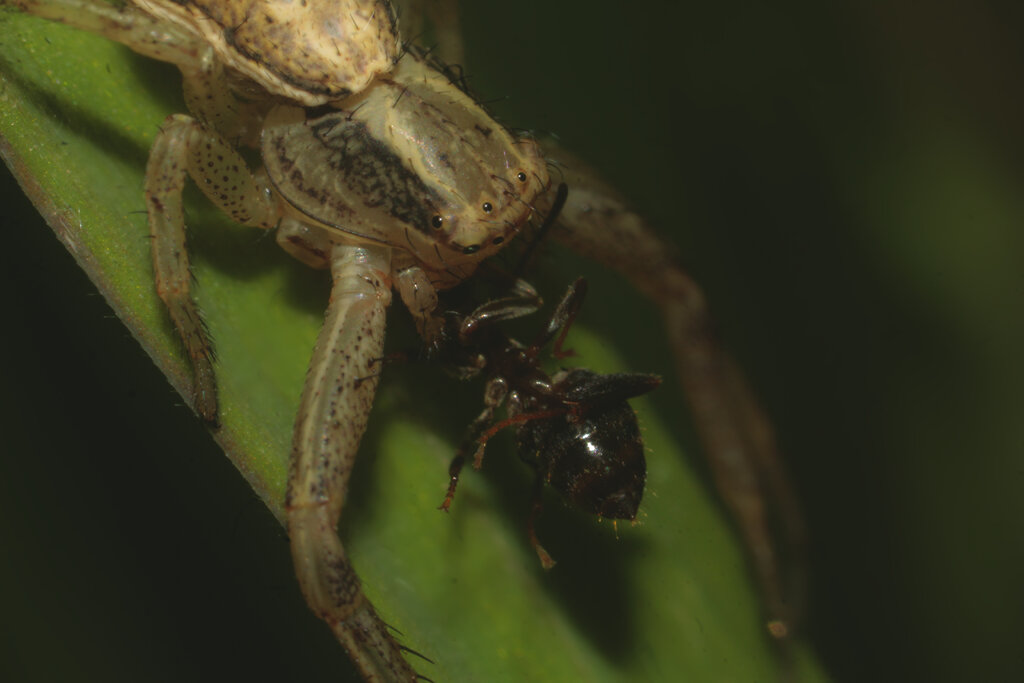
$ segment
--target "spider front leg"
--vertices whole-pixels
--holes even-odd
[[[146,197],[157,293],[166,305],[176,329],[184,344],[193,368],[194,380],[193,393],[195,410],[208,422],[217,423],[217,393],[212,361],[212,348],[202,323],[198,309],[190,294],[191,279],[182,206],[182,195],[186,174],[190,176],[211,201],[237,222],[264,228],[272,228],[277,219],[268,191],[255,180],[237,151],[219,136],[188,115],[172,115],[165,122],[152,147],[146,171]]]
[[[571,188],[553,237],[570,248],[624,274],[636,288],[659,306],[669,337],[676,364],[715,483],[742,536],[763,600],[770,632],[780,638],[791,632],[800,614],[802,598],[804,527],[798,505],[775,445],[773,431],[734,360],[720,348],[714,337],[703,292],[674,260],[671,248],[597,176],[567,153],[548,142],[546,150],[565,164],[564,178]]]
[[[386,311],[391,299],[391,251],[384,247],[335,245],[330,255],[333,283],[329,307],[312,356],[295,426],[286,505],[288,530],[295,568],[302,590],[311,609],[330,626],[368,681],[413,681],[418,676],[402,655],[402,650],[361,590],[361,585],[336,532],[357,450],[371,409],[381,369]]]
[[[233,98],[222,65],[215,58],[212,48],[187,29],[160,20],[130,5],[116,7],[100,0],[0,0],[0,3],[120,42],[139,54],[178,65],[184,80],[186,100],[195,117],[176,115],[168,118],[154,141],[147,166],[145,188],[157,292],[167,308],[193,367],[193,407],[207,423],[218,423],[217,393],[212,363],[212,349],[190,291],[190,276],[181,196],[186,175],[190,175],[207,197],[236,222],[263,228],[273,227],[277,221],[276,209],[267,187],[253,177],[242,158],[224,136],[238,137],[252,124],[249,108]]]
[[[108,39],[122,43],[141,55],[179,65],[197,64],[202,47],[195,36],[176,26],[163,22],[133,6],[115,6],[103,0],[0,0],[0,6],[10,6],[31,14],[103,36]]]

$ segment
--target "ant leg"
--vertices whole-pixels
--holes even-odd
[[[477,441],[477,447],[474,457],[474,469],[481,469],[486,444],[489,440],[501,431],[509,427],[524,424],[535,420],[546,419],[563,415],[570,411],[564,407],[559,407],[554,409],[536,411],[527,413],[517,412],[493,424],[480,435]]]
[[[433,50],[444,63],[450,65],[462,65],[464,53],[459,20],[458,0],[396,0],[395,4],[399,12],[404,38],[416,42],[422,42],[428,23],[431,34],[429,43],[435,46]]]
[[[549,553],[541,545],[535,531],[536,520],[538,519],[543,508],[543,497],[544,479],[543,475],[538,472],[534,485],[530,503],[530,510],[527,522],[527,529],[528,535],[531,545],[537,554],[544,569],[547,570],[551,569],[556,563]]]
[[[415,681],[416,674],[402,655],[402,650],[365,595],[336,532],[357,450],[366,425],[379,378],[372,364],[382,356],[386,310],[391,298],[390,249],[380,247],[338,246],[330,253],[333,282],[330,303],[313,352],[295,426],[293,448],[286,501],[287,523],[295,568],[303,594],[312,610],[332,628],[368,681]]]
[[[438,509],[448,512],[455,494],[461,471],[464,466],[466,458],[463,452],[465,444],[459,450],[458,454],[454,457],[449,466],[449,475],[450,479],[447,491],[444,499]]]
[[[547,152],[565,161],[564,176],[571,189],[553,237],[570,248],[624,274],[636,288],[660,307],[681,379],[716,485],[744,540],[773,635],[780,637],[791,631],[800,615],[803,587],[804,526],[798,503],[776,448],[772,427],[733,359],[720,348],[713,336],[703,292],[674,260],[671,248],[609,187],[574,157],[548,142]]]
[[[456,490],[460,474],[471,448],[475,447],[474,468],[479,469],[483,454],[483,450],[489,428],[494,419],[495,412],[505,400],[508,394],[508,388],[506,382],[500,378],[490,379],[485,387],[484,402],[484,409],[473,421],[468,428],[456,455],[451,462],[449,468],[450,480],[446,496],[439,509],[448,511]]]
[[[534,287],[524,280],[518,279],[512,283],[507,296],[491,300],[479,306],[464,318],[459,327],[459,338],[464,344],[471,345],[471,339],[481,329],[499,322],[526,316],[538,310],[542,305],[542,299]]]
[[[576,355],[572,350],[563,350],[563,345],[566,337],[582,306],[588,287],[586,280],[578,277],[571,285],[550,316],[544,329],[530,347],[530,353],[535,356],[543,346],[549,342],[557,334],[551,356],[557,359],[562,359]]]

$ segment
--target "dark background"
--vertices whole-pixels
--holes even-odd
[[[552,131],[591,161],[673,238],[690,270],[707,289],[723,337],[738,356],[773,416],[812,530],[813,583],[807,635],[835,680],[1024,681],[1024,549],[1024,440],[1021,348],[1024,341],[1024,161],[1024,45],[1019,38],[1024,12],[1018,4],[987,2],[679,3],[533,2],[466,10],[465,26],[472,83],[508,122]],[[42,660],[3,679],[118,677],[163,680],[314,678],[348,665],[323,628],[307,617],[294,586],[284,534],[99,298],[6,175],[2,176],[1,328],[0,591],[5,612],[23,615],[0,640],[0,674],[27,652],[53,653],[52,638],[62,639],[67,661]],[[609,320],[630,319],[624,303],[605,297]]]

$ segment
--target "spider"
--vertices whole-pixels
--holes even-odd
[[[232,61],[229,45],[221,45],[217,58],[197,58],[213,35],[180,14],[189,12],[194,3],[140,2],[140,7],[162,14],[162,21],[132,9],[109,11],[102,2],[6,2],[34,12],[76,17],[87,28],[111,34],[87,18],[103,15],[148,25],[146,36],[120,34],[120,40],[155,57],[180,62],[193,72],[187,97],[193,116],[169,118],[155,145],[147,185],[158,285],[193,361],[195,407],[210,424],[219,418],[209,348],[188,293],[189,279],[177,200],[186,162],[206,194],[239,221],[277,230],[279,243],[311,266],[332,265],[335,287],[324,335],[352,333],[345,307],[356,308],[365,324],[358,356],[321,373],[325,384],[309,383],[297,427],[289,526],[299,575],[313,609],[327,619],[368,678],[407,679],[414,675],[394,639],[363,595],[334,532],[348,472],[376,383],[384,311],[393,281],[426,337],[436,334],[432,293],[470,276],[477,263],[503,246],[533,214],[541,214],[548,194],[548,166],[528,139],[503,138],[493,153],[476,156],[482,167],[499,157],[505,159],[502,175],[469,206],[452,203],[468,193],[453,192],[445,205],[434,192],[421,193],[419,205],[393,203],[384,211],[357,211],[359,221],[344,202],[331,206],[332,189],[315,183],[313,170],[338,162],[352,178],[371,176],[394,185],[400,174],[376,164],[361,168],[368,139],[342,130],[375,125],[384,102],[397,103],[419,82],[432,83],[415,101],[426,102],[434,91],[454,106],[442,118],[468,117],[458,130],[480,129],[485,139],[505,132],[414,50],[394,65],[401,51],[395,38],[377,56],[379,74],[400,84],[385,97],[386,84],[368,89],[369,77],[333,86],[320,77],[304,81],[288,71],[269,69],[250,45],[242,61]],[[729,359],[720,353],[708,334],[702,296],[644,224],[579,162],[558,151],[566,166],[562,172],[573,188],[562,219],[561,241],[620,270],[662,307],[706,448],[753,555],[770,618],[781,625],[790,619],[782,602],[776,557],[762,520],[764,470],[773,472],[774,452],[762,418]],[[337,429],[329,409],[311,407],[330,385],[347,397],[345,425],[357,425],[341,454],[315,455],[302,433],[319,421],[326,435]],[[393,14],[384,3],[353,3],[363,20],[377,19],[377,39],[390,33]],[[261,130],[265,170],[252,175],[230,141],[255,144]],[[312,367],[326,368],[335,351],[355,348],[348,343],[321,343]],[[316,462],[340,475],[333,481],[316,472]],[[379,192],[379,183],[363,184],[363,196]],[[750,463],[763,479],[749,482]],[[193,159],[174,158],[184,145]],[[196,169],[212,163],[215,175]],[[352,293],[360,288],[374,303]],[[481,215],[465,220],[467,209]]]

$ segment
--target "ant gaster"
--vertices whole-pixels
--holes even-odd
[[[646,465],[641,434],[628,399],[652,391],[662,380],[656,375],[631,373],[601,374],[585,369],[561,370],[550,376],[541,368],[540,353],[554,339],[552,358],[565,358],[573,352],[561,350],[566,334],[581,307],[587,287],[582,277],[571,285],[532,344],[525,346],[503,333],[496,323],[530,314],[540,307],[541,299],[530,285],[518,279],[509,296],[488,301],[468,314],[448,313],[441,338],[434,347],[435,355],[451,373],[461,378],[486,376],[483,411],[470,425],[449,470],[450,480],[447,494],[440,508],[447,511],[454,497],[460,473],[467,458],[472,454],[474,467],[480,468],[487,440],[504,428],[515,426],[518,455],[537,472],[527,527],[530,541],[546,569],[555,563],[537,540],[534,525],[541,508],[543,484],[547,483],[577,508],[604,518],[635,520],[646,479]],[[494,413],[505,404],[507,417],[498,421]]]

